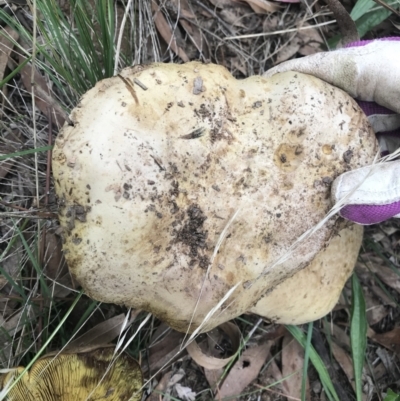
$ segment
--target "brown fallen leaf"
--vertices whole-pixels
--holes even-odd
[[[271,396],[267,399],[272,400],[279,399],[284,399],[285,397],[282,389],[284,380],[281,372],[276,362],[274,357],[269,356],[268,358],[267,369],[263,370],[256,382],[260,382],[253,385],[263,390],[263,392],[270,392]],[[274,396],[278,395],[279,397]]]
[[[148,366],[144,366],[143,369],[145,371],[149,370],[152,375],[167,364],[171,364],[179,357],[186,354],[186,350],[181,350],[181,346],[184,336],[184,334],[168,328],[163,324],[162,326],[167,329],[167,334],[159,340],[157,335],[156,338],[156,342],[150,346],[149,353]]]
[[[380,259],[369,257],[369,261],[365,263],[357,263],[356,268],[364,271],[368,269],[376,275],[382,281],[391,288],[395,290],[400,294],[400,271],[396,272],[389,267],[381,263]]]
[[[330,334],[326,336],[329,337],[333,337],[340,346],[348,350],[352,349],[351,348],[349,335],[340,327],[338,325],[330,323],[330,322],[323,321],[324,327],[324,332]]]
[[[209,51],[206,40],[201,31],[196,25],[191,23],[190,20],[195,20],[195,14],[193,13],[187,0],[171,0],[171,2],[179,12],[179,21],[181,25],[186,32],[188,36],[197,49],[204,58],[207,59],[209,58]]]
[[[265,341],[254,347],[249,348],[243,352],[238,361],[234,365],[220,388],[217,392],[218,397],[222,398],[227,397],[239,396],[246,387],[256,379],[269,354],[270,348],[274,342],[270,341]]]
[[[209,2],[213,5],[218,8],[231,7],[235,6],[236,1],[234,0],[209,0]]]
[[[66,262],[63,256],[62,247],[62,241],[60,236],[56,235],[54,231],[47,230],[45,234],[46,235],[42,235],[41,240],[45,243],[39,248],[44,250],[44,254],[41,259],[45,268],[45,272],[47,276],[54,280],[61,276],[65,274],[67,270]]]
[[[321,51],[321,48],[324,43],[324,41],[318,29],[316,28],[312,28],[305,31],[299,31],[298,34],[299,39],[302,41],[302,45],[298,53],[304,56],[313,54]],[[308,26],[311,25],[305,22],[302,22],[301,26]]]
[[[369,287],[374,294],[380,299],[382,304],[390,306],[394,308],[398,307],[397,306],[396,302],[391,298],[388,295],[380,286],[373,283],[369,286]]]
[[[282,349],[282,374],[284,378],[283,386],[283,390],[288,399],[293,398],[300,398],[302,382],[304,359],[304,350],[296,340],[289,334],[286,334],[283,340]],[[306,393],[306,399],[310,400],[310,395],[308,378],[307,376]]]
[[[77,352],[88,347],[95,347],[109,343],[120,335],[122,330],[127,328],[133,321],[141,311],[133,311],[124,329],[124,324],[126,317],[124,314],[120,314],[100,323],[85,333],[68,344],[64,351],[73,352]]]
[[[354,372],[353,364],[350,355],[342,348],[334,342],[333,343],[332,341],[331,346],[332,353],[334,357],[339,364],[346,375],[354,391],[356,391],[355,387]]]
[[[400,327],[397,327],[392,330],[388,332],[384,333],[377,333],[369,327],[367,331],[367,336],[372,340],[380,344],[386,348],[394,352],[398,355],[400,355]]]
[[[296,35],[292,35],[286,43],[281,47],[277,53],[277,56],[274,64],[280,64],[280,63],[289,59],[295,55],[297,53],[301,46],[301,39],[299,39]]]
[[[61,128],[66,120],[68,120],[67,114],[51,95],[49,88],[44,78],[36,68],[32,67],[31,63],[27,63],[20,71],[22,81],[26,90],[31,93],[32,89],[32,68],[33,70],[33,76],[35,100],[36,105],[42,113],[50,119],[55,127]],[[20,53],[19,58],[20,65],[24,63],[27,59]]]
[[[204,374],[210,387],[212,391],[215,391],[217,385],[221,379],[224,372],[224,368],[214,369],[210,369],[204,368]]]
[[[189,4],[187,0],[170,0],[170,2],[174,7],[177,12],[179,11],[179,17],[182,17],[188,19],[194,19],[195,15],[190,8]]]
[[[241,15],[237,15],[234,11],[236,9],[225,8],[220,11],[220,15],[223,20],[229,24],[233,26],[236,26],[241,28],[245,28],[245,26],[242,21]]]
[[[205,59],[209,59],[209,51],[206,40],[201,31],[198,27],[192,24],[191,25],[188,21],[181,19],[180,23],[197,49],[200,53]]]
[[[18,41],[19,34],[9,26],[5,26],[7,27],[2,28],[0,32],[0,81],[4,78],[5,71],[9,60],[9,58],[14,46],[14,42]]]
[[[176,39],[172,30],[167,21],[162,13],[160,6],[153,0],[152,0],[151,5],[153,14],[153,18],[157,29],[164,40],[175,54],[177,54],[184,62],[188,62],[189,58],[185,52],[182,48],[178,46]]]
[[[22,145],[22,138],[19,131],[15,129],[16,130],[3,131],[2,136],[2,142],[0,145],[0,154],[4,155],[8,154],[13,153],[19,150]],[[4,178],[11,170],[15,163],[15,159],[11,158],[6,160],[0,161],[0,179]],[[3,94],[6,95],[6,85],[3,88]]]
[[[147,397],[146,401],[158,401],[162,400],[162,394],[167,388],[173,374],[173,372],[171,371],[164,374],[159,382],[148,398]]]
[[[255,13],[262,14],[267,14],[275,12],[279,10],[280,6],[276,3],[266,0],[243,0],[246,1],[253,10]]]
[[[369,326],[371,326],[379,322],[386,316],[387,316],[388,312],[387,308],[383,305],[376,299],[375,299],[369,291],[364,291],[365,297],[367,317],[368,322]]]

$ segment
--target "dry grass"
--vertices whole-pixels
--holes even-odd
[[[121,307],[100,304],[82,295],[69,275],[62,255],[57,216],[57,200],[54,193],[49,165],[49,150],[14,156],[0,162],[0,369],[22,364],[26,366],[39,351],[59,351],[85,333],[90,332],[80,343],[87,344],[113,341],[140,360],[147,380],[145,397],[156,388],[149,400],[162,400],[161,394],[170,394],[164,399],[178,399],[177,383],[197,394],[196,400],[212,400],[212,375],[193,361],[185,352],[180,352],[182,337],[145,313],[132,313]],[[83,79],[69,78],[53,65],[40,51],[34,54],[42,79],[33,74],[37,86],[30,88],[33,71],[28,65],[11,78],[1,89],[0,154],[11,154],[34,148],[43,148],[54,141],[65,114],[74,107],[80,95],[107,71],[112,75],[116,67],[155,61],[176,62],[197,59],[224,65],[238,78],[262,73],[275,64],[290,58],[311,54],[328,47],[329,40],[339,32],[328,9],[318,1],[308,5],[262,2],[264,9],[249,1],[236,2],[232,0],[217,1],[177,0],[160,1],[158,7],[146,0],[115,2],[115,51],[120,57],[111,57],[102,41],[94,42],[94,53],[99,55],[97,62],[106,64],[109,69],[99,69],[98,74],[78,70]],[[400,300],[400,281],[398,255],[400,240],[400,226],[396,220],[366,229],[365,241],[357,271],[366,299],[369,336],[363,379],[365,400],[381,400],[386,389],[400,390],[400,373],[398,367],[400,352],[399,304]],[[269,351],[256,378],[242,392],[241,400],[270,400],[299,399],[298,384],[290,364],[301,351],[293,345],[292,336],[283,328],[260,320],[255,316],[243,316],[235,321],[246,341],[241,352],[268,343]],[[321,359],[325,364],[341,401],[354,399],[349,328],[351,312],[351,284],[345,288],[340,302],[330,316],[313,324],[312,342]],[[20,34],[20,47],[8,42],[2,42],[2,50],[13,48],[10,56],[0,63],[0,73],[5,77],[17,69],[35,48],[35,44]],[[41,30],[50,24],[50,20],[36,27],[32,24],[33,2],[30,6],[14,7],[10,16],[31,32],[38,30],[37,45],[52,55],[52,46]],[[222,333],[204,335],[204,341],[215,345],[209,352],[219,356],[226,356],[233,352],[230,340]],[[315,368],[312,364],[308,370],[309,393],[312,400],[327,399]],[[396,25],[386,21],[368,35],[379,36],[397,34]],[[60,64],[67,69],[78,69],[71,57],[65,55]],[[89,33],[93,39],[106,29],[96,21]],[[67,2],[60,1],[66,19],[73,14]],[[35,94],[45,100],[41,104]],[[71,32],[78,29],[74,22]],[[243,374],[232,378],[239,381]]]

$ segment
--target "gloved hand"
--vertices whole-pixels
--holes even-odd
[[[312,75],[344,90],[357,100],[364,111],[368,116],[373,128],[377,134],[383,155],[393,151],[400,146],[400,38],[387,38],[382,40],[356,42],[347,47],[335,51],[319,53],[306,57],[285,62],[267,71],[264,76],[268,77],[284,71],[296,71]],[[342,216],[360,224],[374,224],[385,220],[391,217],[400,217],[400,160],[384,163],[374,166],[348,172],[338,177],[334,182],[332,188],[332,198],[335,203],[347,195],[346,204],[339,212]]]

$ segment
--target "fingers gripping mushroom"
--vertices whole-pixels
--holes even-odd
[[[257,302],[276,287],[306,267],[343,227],[343,221],[337,217],[331,219],[314,235],[301,243],[284,262],[275,263],[303,233],[320,221],[331,207],[329,195],[331,181],[341,173],[371,163],[377,150],[374,135],[364,115],[353,100],[342,91],[310,76],[291,72],[280,74],[268,79],[258,76],[236,81],[222,66],[193,62],[182,65],[156,64],[125,69],[117,76],[100,82],[84,96],[71,115],[74,126],[65,125],[58,138],[54,150],[54,178],[60,205],[59,215],[65,238],[64,249],[71,273],[93,299],[149,310],[179,331],[194,330],[231,289],[231,295],[201,329],[206,331],[253,308],[263,314]],[[337,271],[344,268],[339,258],[330,268]],[[352,237],[360,238],[360,231],[354,231]],[[354,255],[359,251],[356,245],[350,253]],[[275,316],[272,305],[267,311]],[[319,315],[330,310],[321,308]]]

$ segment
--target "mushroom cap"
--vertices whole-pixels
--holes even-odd
[[[267,318],[275,323],[297,325],[302,324],[319,319],[331,311],[337,302],[344,286],[353,271],[361,245],[363,234],[363,227],[358,225],[351,224],[339,231],[337,236],[332,239],[326,248],[320,251],[309,265],[273,288],[248,311]]]
[[[114,348],[103,347],[91,351],[79,353],[68,353],[56,355],[47,355],[37,360],[33,365],[11,389],[8,393],[8,399],[15,401],[71,401],[108,399],[106,401],[141,401],[141,389],[143,382],[141,370],[137,362],[126,354],[115,357]],[[17,377],[24,371],[24,367],[19,367],[0,377],[0,390],[9,388]]]
[[[150,311],[179,331],[194,330],[203,323],[201,330],[206,331],[247,311],[269,290],[306,266],[333,236],[340,217],[334,217],[308,239],[303,241],[284,262],[276,263],[299,237],[323,218],[331,206],[329,193],[332,180],[342,173],[371,163],[377,150],[375,137],[365,116],[355,102],[345,93],[311,76],[292,72],[282,73],[267,79],[258,75],[238,81],[222,66],[193,62],[185,64],[155,64],[124,69],[118,76],[102,81],[85,94],[70,116],[74,126],[65,125],[57,139],[53,153],[53,167],[56,191],[60,202],[59,215],[65,238],[64,251],[71,272],[91,298]],[[219,310],[203,322],[209,311],[221,302]],[[223,302],[223,297],[231,290],[230,298]]]

